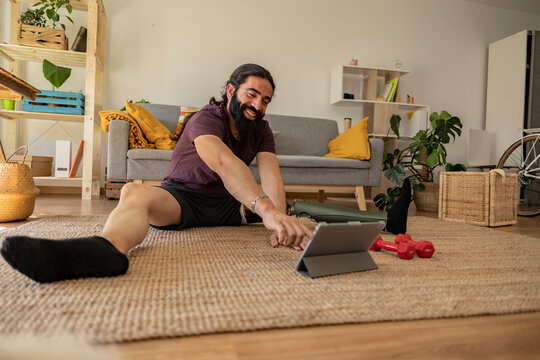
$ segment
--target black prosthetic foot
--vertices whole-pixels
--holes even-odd
[[[388,212],[386,227],[386,231],[396,235],[401,233],[405,234],[407,229],[407,221],[408,211],[411,199],[411,187],[410,180],[406,178],[403,183],[401,193],[397,201],[392,206]]]

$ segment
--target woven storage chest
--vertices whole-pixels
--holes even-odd
[[[500,170],[486,172],[442,172],[440,179],[439,204],[439,219],[458,221],[473,224],[493,227],[513,224],[517,223],[517,174],[506,174]]]
[[[26,156],[25,160],[25,164],[29,166],[31,170],[31,177],[42,176],[51,176],[52,172],[52,164],[53,158],[46,156]],[[21,163],[25,157],[22,155],[14,155],[11,157],[12,161]]]

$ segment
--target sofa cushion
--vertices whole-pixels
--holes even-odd
[[[161,160],[170,161],[172,156],[172,151],[168,150],[146,149],[130,149],[127,153],[128,159],[135,160]]]
[[[370,150],[368,136],[368,118],[367,116],[350,129],[341,134],[334,139],[330,141],[328,146],[330,151],[325,157],[354,159],[361,160],[369,160],[370,156]]]
[[[338,134],[337,122],[333,120],[322,119],[279,115],[267,114],[265,118],[273,132],[278,132],[279,136],[275,137],[276,153],[280,155],[293,155],[322,156],[328,153],[328,144],[329,140],[335,138]]]
[[[289,155],[277,155],[280,168],[288,167],[303,168],[336,168],[359,169],[369,169],[371,166],[368,161],[361,161],[349,159],[341,159],[321,157],[311,156]],[[256,158],[249,166],[257,166]]]
[[[162,124],[172,133],[175,131],[179,118],[181,111],[181,106],[173,105],[156,104],[148,103],[141,103],[140,106],[146,109],[154,115],[159,121]]]

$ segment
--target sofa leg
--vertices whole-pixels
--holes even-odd
[[[318,190],[318,201],[319,203],[323,203],[326,197],[325,194],[324,190]]]
[[[364,189],[362,186],[357,186],[355,189],[355,196],[360,210],[366,211],[367,209],[365,198]]]

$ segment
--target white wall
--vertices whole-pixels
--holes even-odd
[[[216,96],[234,68],[245,62],[259,63],[272,71],[277,86],[275,97],[267,112],[271,113],[330,118],[338,121],[341,129],[343,117],[352,117],[354,123],[361,118],[361,109],[336,107],[329,104],[330,70],[357,57],[361,66],[392,67],[394,60],[399,60],[410,73],[401,79],[400,93],[414,95],[416,103],[429,104],[432,111],[446,110],[460,117],[464,125],[463,136],[453,145],[449,146],[449,161],[466,162],[468,128],[480,129],[484,128],[488,44],[524,29],[540,29],[540,16],[458,0],[387,0],[383,1],[355,0],[275,0],[271,1],[221,0],[128,0],[104,0],[107,16],[107,35],[104,101],[104,109],[120,109],[125,99],[137,100],[143,98],[155,103],[202,105],[212,96]],[[53,140],[66,138],[66,133],[58,125],[30,149],[31,154],[54,154]],[[19,143],[30,143],[36,135],[38,121],[21,121]],[[9,5],[3,0],[0,6],[0,40],[9,41]],[[60,89],[79,91],[83,86],[83,71]],[[46,86],[38,71],[24,70],[35,76],[26,79],[31,83]],[[70,31],[74,34],[81,23],[77,23]]]

